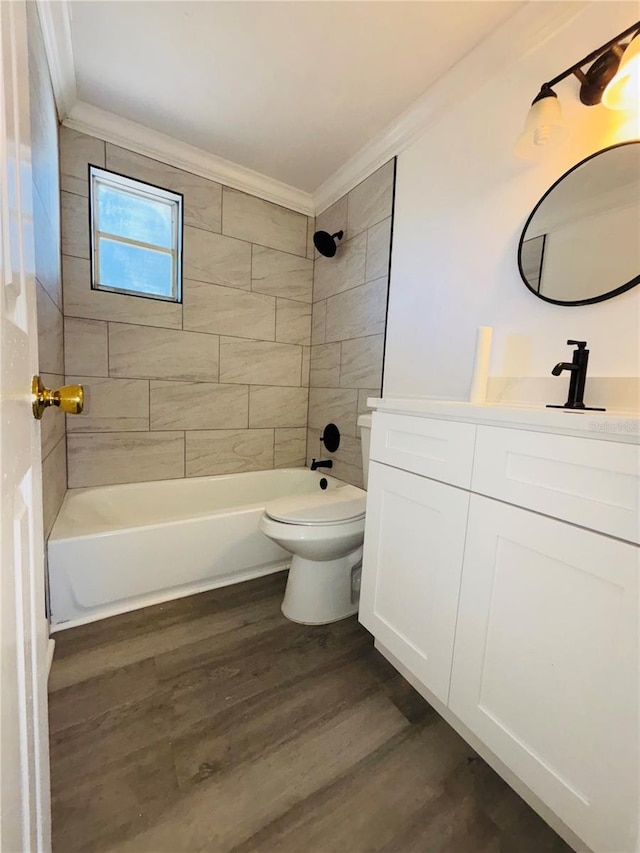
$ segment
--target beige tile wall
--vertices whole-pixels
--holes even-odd
[[[87,403],[83,415],[68,417],[68,487],[209,475],[305,464],[313,278],[313,219],[71,130],[61,128],[61,189],[66,373],[68,380],[83,382]],[[90,290],[87,167],[90,163],[185,194],[183,305]]]
[[[357,416],[367,410],[366,399],[381,393],[394,181],[394,162],[390,161],[316,218],[316,229],[334,233],[342,229],[345,233],[334,258],[315,257],[310,365],[307,462],[313,457],[331,458],[333,462],[332,475],[356,485],[362,485],[362,464]],[[319,440],[323,427],[330,422],[336,423],[341,433],[341,446],[335,454],[328,454]]]
[[[33,202],[39,359],[39,369],[42,380],[47,387],[54,388],[64,384],[64,346],[60,249],[60,214],[58,132],[57,116],[36,5],[30,2],[27,6],[28,24],[31,140],[32,147]],[[64,415],[57,410],[47,410],[41,422],[41,438],[43,485],[43,509],[45,538],[49,535],[66,491],[67,477]]]

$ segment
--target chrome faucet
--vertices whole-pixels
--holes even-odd
[[[567,344],[576,346],[571,363],[565,362],[559,362],[551,371],[552,375],[559,376],[565,370],[570,372],[570,382],[567,402],[563,405],[548,404],[546,407],[583,410],[606,411],[602,408],[585,406],[583,399],[586,381],[589,352],[586,341],[567,340]]]

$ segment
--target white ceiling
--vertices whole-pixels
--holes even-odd
[[[519,2],[438,2],[303,2],[296,0],[285,2],[193,2],[186,0],[131,2],[77,2],[70,3],[73,51],[79,97],[84,101],[305,191],[314,191],[479,42],[523,5]]]

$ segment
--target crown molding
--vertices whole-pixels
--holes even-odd
[[[521,57],[542,44],[590,5],[586,0],[546,3],[530,0],[445,74],[422,96],[341,167],[313,193],[306,192],[102,109],[78,100],[72,48],[68,0],[36,0],[38,9],[59,117],[65,126],[99,138],[127,149],[308,215],[317,215],[348,192],[382,165],[408,147],[412,142],[468,98],[472,97],[494,77],[504,72]]]
[[[69,8],[66,0],[55,2],[44,0],[35,0],[39,18],[58,116],[60,122],[67,116],[77,99],[76,79],[72,44]]]
[[[314,208],[317,215],[343,196],[390,159],[403,151],[430,127],[434,125],[467,98],[471,97],[494,77],[502,73],[524,55],[539,46],[583,11],[590,4],[581,2],[528,3],[514,14],[450,69],[405,111],[341,167],[313,193]]]
[[[170,165],[307,215],[314,215],[313,201],[311,194],[244,167],[139,124],[79,100],[62,123],[65,126]]]
[[[67,0],[36,0],[47,60],[59,121],[66,126],[193,173],[308,215],[315,214],[311,194],[249,169],[82,101],[78,100],[71,34],[70,11]]]

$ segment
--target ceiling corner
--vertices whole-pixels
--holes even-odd
[[[313,200],[316,215],[322,212],[389,160],[398,155],[430,127],[496,76],[502,74],[523,55],[541,45],[553,33],[580,15],[589,4],[583,0],[567,0],[563,2],[543,3],[530,0],[456,63],[402,113],[365,145],[314,191]]]
[[[70,112],[77,100],[77,91],[71,32],[70,8],[67,0],[58,0],[58,2],[47,2],[47,0],[36,0],[37,7],[59,120],[62,121]]]

